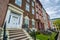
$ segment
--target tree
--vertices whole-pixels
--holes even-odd
[[[57,20],[53,21],[54,26],[56,26],[59,30],[60,28],[60,19],[55,19]]]

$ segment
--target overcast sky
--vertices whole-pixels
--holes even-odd
[[[56,18],[60,18],[60,0],[40,0],[40,1],[47,12],[50,16],[50,19]]]

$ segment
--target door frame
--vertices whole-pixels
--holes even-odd
[[[16,13],[21,15],[21,18],[19,28],[20,30],[22,28],[23,18],[23,13],[24,11],[17,7],[11,4],[9,4],[6,16],[4,23],[6,22],[6,27],[8,28],[7,22],[8,23],[7,21],[9,20],[9,16],[11,13],[10,12],[12,11]]]

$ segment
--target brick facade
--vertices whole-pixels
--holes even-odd
[[[32,19],[36,20],[35,19],[35,13],[33,16],[32,11],[32,1],[34,2],[34,8],[33,6],[34,10],[34,14],[35,12],[35,1],[32,0],[30,0],[30,4],[29,2],[30,7],[30,11],[28,11],[30,12],[26,11],[26,7],[25,9],[27,0],[22,0],[22,6],[21,7],[16,4],[15,5],[15,0],[3,0],[1,1],[0,2],[0,7],[1,5],[0,10],[0,25],[1,27],[4,23],[2,22],[4,22],[7,11],[7,10],[9,6],[8,4],[10,4],[14,5],[19,8],[23,10],[24,11],[23,16],[23,24],[24,22],[24,17],[27,16],[28,16],[30,20],[29,21],[29,27],[32,27]]]
[[[36,20],[36,25],[37,29],[42,30],[44,29],[44,25],[43,18],[42,7],[42,6],[39,0],[36,0],[35,4],[36,14],[35,13],[36,17],[35,16]]]
[[[23,23],[22,27],[24,24],[24,19],[25,21],[24,17],[27,16],[29,17],[29,28],[32,28],[32,19],[36,20],[35,21],[35,26],[38,30],[38,27],[40,31],[40,29],[44,29],[45,28],[45,24],[43,16],[44,16],[43,13],[42,9],[43,9],[42,5],[39,0],[35,0],[35,2],[34,0],[30,0],[29,4],[27,1],[28,0],[22,0],[22,6],[18,6],[15,2],[15,0],[0,0],[0,26],[3,26],[4,22],[6,17],[5,18],[9,5],[10,4],[11,4],[23,10],[24,11],[23,16]],[[30,11],[28,11],[30,12],[26,11],[26,4],[27,2],[30,6]],[[34,14],[32,14],[32,9],[33,7],[34,9]],[[35,7],[32,6],[32,2],[34,2],[34,6]],[[49,22],[48,21],[48,23],[49,23]]]
[[[0,0],[0,27],[3,26],[5,18],[5,17],[7,10],[8,5],[9,1],[10,0]]]

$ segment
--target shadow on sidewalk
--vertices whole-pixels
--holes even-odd
[[[59,31],[55,37],[55,40],[57,40],[58,39]]]

